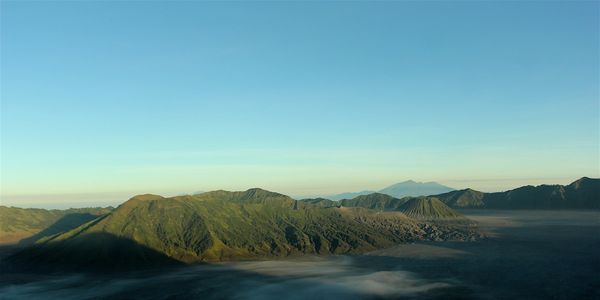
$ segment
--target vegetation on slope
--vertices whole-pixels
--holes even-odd
[[[31,243],[40,238],[50,235],[52,235],[72,229],[99,216],[110,212],[112,208],[87,208],[60,210],[55,209],[51,210],[30,208],[26,209],[13,207],[0,206],[0,244],[13,244],[17,243],[26,244]]]
[[[451,207],[460,208],[478,208],[484,206],[483,198],[485,193],[481,192],[471,189],[466,189],[462,190],[454,191],[434,196],[437,198],[442,200],[447,205]]]
[[[370,209],[385,210],[396,210],[403,204],[408,200],[395,198],[386,194],[378,193],[373,193],[371,194],[358,196],[352,199],[345,199],[340,201],[340,205],[348,207],[361,207]]]

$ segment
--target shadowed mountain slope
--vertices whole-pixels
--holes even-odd
[[[92,232],[76,238],[66,239],[59,243],[38,243],[26,248],[9,258],[9,268],[17,266],[18,270],[49,271],[99,271],[103,272],[124,271],[135,269],[147,269],[170,266],[184,265],[180,262],[171,258],[160,252],[127,238],[104,232]]]
[[[566,193],[565,194],[567,198],[570,201],[574,202],[574,205],[582,207],[587,207],[600,209],[600,179],[595,179],[584,177],[568,185],[564,188]]]
[[[31,208],[23,209],[23,208],[0,206],[0,244],[16,244],[14,243],[26,244],[34,242],[38,239],[47,236],[52,235],[72,229],[82,224],[92,220],[99,216],[110,212],[113,208],[85,208],[61,210],[51,210]]]

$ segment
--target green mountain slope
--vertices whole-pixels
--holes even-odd
[[[89,208],[58,210],[55,209],[51,210],[30,208],[26,209],[13,207],[0,206],[0,244],[13,244],[17,243],[26,244],[31,243],[40,238],[72,229],[99,216],[110,212],[113,208]]]
[[[352,199],[345,199],[340,201],[340,205],[348,207],[361,207],[370,209],[385,210],[396,210],[403,204],[408,200],[395,198],[386,194],[378,193],[373,193],[371,194],[358,196]]]
[[[443,201],[446,205],[457,208],[476,208],[484,206],[483,198],[485,193],[470,189],[465,189],[463,190],[454,191],[434,196]]]
[[[504,192],[486,193],[476,191],[468,189],[441,194],[435,196],[451,207],[464,208],[516,209],[600,209],[600,179],[595,179],[584,177],[566,186],[558,185],[525,186]]]
[[[67,232],[41,240],[34,246],[16,255],[13,259],[37,263],[45,263],[55,261],[60,258],[61,264],[82,267],[114,266],[113,259],[114,254],[122,261],[130,261],[133,266],[145,265],[154,260],[190,263],[204,261],[214,261],[303,254],[359,253],[393,245],[402,242],[431,239],[468,239],[478,235],[472,228],[447,228],[436,230],[435,236],[424,230],[420,220],[414,220],[399,212],[380,212],[363,208],[333,207],[324,207],[295,200],[287,196],[258,189],[253,189],[243,192],[215,191],[192,196],[165,198],[155,195],[144,195],[133,197],[110,213]],[[101,242],[88,243],[97,240]]]

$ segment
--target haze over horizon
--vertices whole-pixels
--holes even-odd
[[[150,187],[146,189],[135,191],[127,191],[96,193],[76,193],[36,195],[10,195],[5,197],[0,201],[0,205],[28,208],[63,209],[72,208],[117,206],[134,196],[144,194],[156,194],[167,197],[183,195],[191,195],[210,191],[223,190],[222,188],[209,188],[201,190],[189,191],[172,191],[158,190]],[[524,180],[503,180],[508,188],[500,189],[473,188],[473,186],[463,184],[478,182],[471,180],[464,181],[458,180],[453,182],[461,185],[449,187],[458,190],[472,188],[484,192],[502,192],[527,185],[531,185],[535,186],[547,184],[554,184],[567,185],[579,178],[571,180],[569,179],[547,179],[529,180],[527,184],[520,184],[509,186],[508,183],[516,183]],[[309,194],[295,194],[280,190],[256,186],[247,186],[249,187],[233,188],[229,191],[244,191],[253,188],[259,188],[285,194],[297,199],[324,197],[332,196],[349,192],[374,191],[378,191],[386,186],[371,188],[366,188],[344,191],[338,191],[334,193],[328,192]],[[477,185],[480,187],[485,186],[485,180],[483,184]],[[498,185],[498,181],[495,181],[494,187]]]
[[[219,189],[236,190],[258,187],[295,196],[323,195],[381,188],[404,180],[433,181],[458,189],[469,187],[486,192],[506,190],[529,184],[567,184],[581,177],[600,177],[599,36],[600,6],[599,2],[373,2],[254,2],[250,3],[184,2],[1,2],[0,95],[1,99],[0,204],[20,206],[64,205],[121,202],[137,192],[170,195]]]

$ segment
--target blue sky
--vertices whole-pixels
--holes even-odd
[[[599,177],[599,44],[599,2],[184,2],[1,2],[1,193],[3,203],[22,206],[58,203],[120,201],[135,193],[149,192],[169,195],[217,189],[239,190],[257,186],[297,196],[375,189],[406,179],[441,182],[456,188],[471,187],[486,191],[502,190],[526,184],[567,183],[582,176]]]

